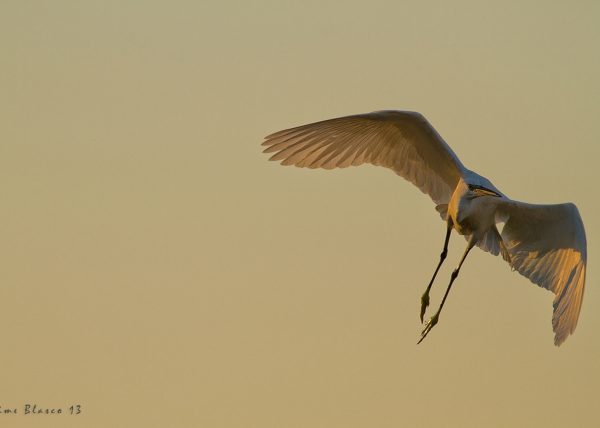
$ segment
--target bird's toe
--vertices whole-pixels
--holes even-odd
[[[423,323],[424,317],[426,310],[429,305],[429,295],[427,292],[422,295],[421,300],[421,304],[420,317],[421,323]]]
[[[429,321],[426,324],[421,334],[421,337],[417,344],[420,344],[425,338],[429,333],[433,327],[437,324],[439,317],[440,316],[436,313],[435,315],[431,317]]]

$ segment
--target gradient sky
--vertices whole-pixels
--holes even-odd
[[[33,403],[47,407],[84,406],[81,416],[0,415],[1,426],[281,428],[427,427],[594,427],[599,425],[597,406],[600,371],[598,251],[600,208],[598,200],[600,89],[600,5],[595,1],[448,2],[350,1],[161,2],[135,1],[67,2],[4,1],[0,7],[0,188],[2,197],[0,394],[2,409]],[[551,323],[553,295],[511,271],[502,259],[474,250],[466,261],[437,326],[418,347],[420,297],[437,262],[445,228],[428,197],[388,170],[368,166],[332,171],[285,168],[267,161],[259,146],[265,134],[327,118],[382,109],[422,111],[468,167],[485,176],[511,198],[536,203],[576,202],[583,218],[588,238],[587,288],[577,331],[559,348],[554,347]],[[453,234],[448,259],[432,292],[432,310],[438,305],[449,275],[464,249],[465,240]]]

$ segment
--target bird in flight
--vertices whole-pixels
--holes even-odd
[[[266,153],[274,153],[269,160],[300,167],[332,169],[359,165],[367,163],[388,168],[415,185],[432,199],[447,229],[439,262],[421,299],[420,317],[422,322],[429,303],[429,294],[438,272],[446,257],[450,236],[453,229],[467,239],[467,246],[457,267],[452,273],[447,288],[437,311],[425,324],[418,343],[423,340],[437,323],[451,288],[470,250],[475,246],[494,255],[499,255],[515,270],[535,284],[555,293],[552,321],[555,345],[560,345],[576,328],[584,292],[587,250],[584,227],[577,207],[571,203],[540,205],[514,201],[504,195],[486,178],[466,168],[448,145],[421,113],[406,111],[380,111],[327,120],[283,130],[267,136],[263,144]],[[501,223],[505,225],[499,232],[497,225]]]

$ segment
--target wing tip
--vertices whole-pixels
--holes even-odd
[[[554,345],[559,348],[572,333],[563,333],[555,332],[554,341]]]

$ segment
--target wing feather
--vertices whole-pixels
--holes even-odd
[[[587,256],[587,247],[584,226],[576,206],[571,203],[552,205],[536,205],[504,200],[498,209],[507,219],[501,236],[510,255],[510,266],[536,284],[555,293],[552,322],[556,346],[560,345],[576,328],[584,293]]]
[[[372,113],[337,118],[280,131],[267,136],[264,142],[265,153],[274,153],[269,160],[281,161],[282,165],[293,165],[301,167],[333,169],[360,165],[366,163],[387,167],[414,184],[437,204],[447,204],[460,178],[467,171],[455,154],[423,116],[418,113],[402,111],[381,111]]]

